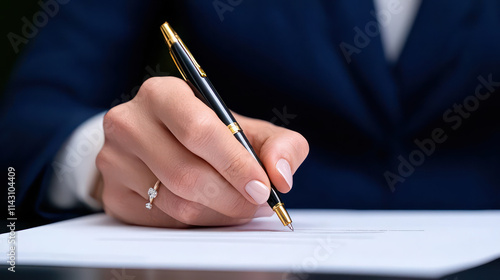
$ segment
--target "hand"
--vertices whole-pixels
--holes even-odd
[[[266,202],[270,192],[270,182],[264,170],[236,139],[211,109],[196,97],[187,83],[175,77],[149,78],[141,87],[136,97],[131,101],[112,108],[104,117],[105,143],[97,158],[96,163],[103,179],[102,201],[107,214],[128,223],[140,225],[179,228],[191,226],[214,226],[242,224],[256,216],[271,215],[272,211]],[[308,143],[300,134],[264,121],[234,115],[265,166],[270,179],[279,191],[285,193],[291,189],[293,174],[308,154]],[[145,204],[149,201],[148,190],[159,179],[161,183],[151,210],[146,209]]]

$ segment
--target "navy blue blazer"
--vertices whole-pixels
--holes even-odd
[[[90,117],[132,97],[144,78],[155,72],[175,74],[159,30],[160,24],[166,20],[178,31],[231,109],[242,114],[267,120],[302,133],[310,142],[310,155],[295,175],[293,191],[283,197],[289,208],[422,209],[473,209],[500,208],[500,117],[498,89],[500,84],[500,2],[493,0],[423,1],[401,55],[396,63],[390,65],[385,58],[372,1],[354,0],[324,1],[179,1],[106,1],[86,0],[60,5],[60,9],[28,44],[13,74],[2,109],[1,128],[2,166],[16,167],[18,209],[53,219],[60,219],[83,214],[84,210],[60,213],[43,204],[42,199],[54,170],[53,159],[60,146],[76,127]]]

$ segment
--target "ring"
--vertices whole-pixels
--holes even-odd
[[[153,203],[152,205],[154,199],[157,195],[157,191],[160,183],[160,179],[159,181],[158,179],[153,188],[149,188],[148,193],[149,198],[149,202],[147,203],[146,204],[146,208],[149,210],[151,210],[153,205]]]

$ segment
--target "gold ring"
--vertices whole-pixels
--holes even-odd
[[[154,186],[155,187],[149,188],[148,192],[149,200],[148,204],[147,202],[146,204],[146,208],[149,210],[151,210],[153,205],[153,201],[156,196],[157,196],[158,192],[158,188],[161,182],[159,181],[161,180],[157,180],[157,181]]]

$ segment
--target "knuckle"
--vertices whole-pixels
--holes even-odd
[[[119,112],[118,114],[119,109],[116,108],[120,106],[120,105],[110,109],[104,116],[103,119],[103,128],[104,134],[106,139],[111,137],[115,131],[116,125],[115,127],[115,122],[119,119],[118,116]]]
[[[228,204],[227,213],[224,214],[232,218],[241,219],[252,218],[256,208],[258,207],[248,202],[244,197],[240,196],[233,202]]]
[[[151,77],[147,79],[146,79],[141,86],[138,92],[138,94],[145,95],[156,92],[162,82],[163,78],[159,77]]]
[[[183,92],[192,92],[192,91],[188,84],[184,81],[176,77],[151,77],[144,81],[139,90],[137,96],[137,100],[147,99],[145,101],[151,102],[153,106],[156,104],[167,96],[166,92],[172,91]]]
[[[170,179],[170,183],[173,188],[178,195],[182,197],[191,197],[195,192],[196,194],[196,189],[200,182],[201,173],[192,168],[186,166],[182,166],[177,168],[173,171]]]
[[[137,124],[137,120],[134,116],[135,113],[127,102],[126,104],[119,105],[109,110],[104,117],[103,124],[105,143],[120,143],[131,144],[130,141],[133,143],[138,142],[142,138],[142,134],[140,132],[140,128]]]
[[[284,136],[275,138],[276,141],[270,141],[269,145],[266,146],[266,153],[269,153],[274,150],[279,151],[281,155],[285,158],[289,160],[289,163],[293,165],[294,161],[300,165],[300,164],[307,156],[309,152],[309,146],[308,142],[300,133],[290,130],[286,130],[286,134],[281,134]]]
[[[110,167],[111,163],[107,149],[103,148],[97,155],[95,163],[97,168],[101,173],[105,170],[106,170]]]
[[[183,128],[180,136],[182,140],[186,147],[191,148],[203,148],[207,143],[212,136],[218,123],[216,123],[212,114],[199,112],[194,116],[187,118],[183,123]]]
[[[222,195],[221,192],[220,185],[215,182],[210,182],[204,181],[203,183],[196,187],[192,196],[192,201],[205,205],[210,205],[210,202],[215,200],[216,197],[220,197]]]
[[[161,90],[158,89],[163,89],[162,85],[163,81],[161,77],[151,77],[143,82],[136,96],[132,101],[144,104],[151,105],[157,104],[161,102],[160,99],[163,95]]]
[[[185,224],[194,225],[198,224],[202,215],[204,211],[204,207],[201,205],[197,203],[189,201],[183,200],[185,201],[180,202],[178,206],[179,211],[178,216],[179,214],[178,220]]]
[[[298,155],[299,155],[302,160],[308,155],[309,151],[309,144],[305,137],[300,134],[300,133],[292,131],[292,147],[294,147],[294,152]]]
[[[125,109],[126,105],[122,104],[114,107],[107,112],[104,116],[103,121],[103,126],[105,138],[113,138],[116,134],[126,130],[130,130],[130,123],[127,119],[128,113]]]
[[[175,77],[168,77],[164,79],[167,83],[168,82],[170,87],[175,90],[185,92],[192,92],[192,91],[189,85],[182,79]]]
[[[237,178],[241,177],[241,176],[247,168],[250,161],[246,159],[248,158],[244,155],[238,153],[231,158],[223,169],[223,173],[224,177],[229,178]]]

